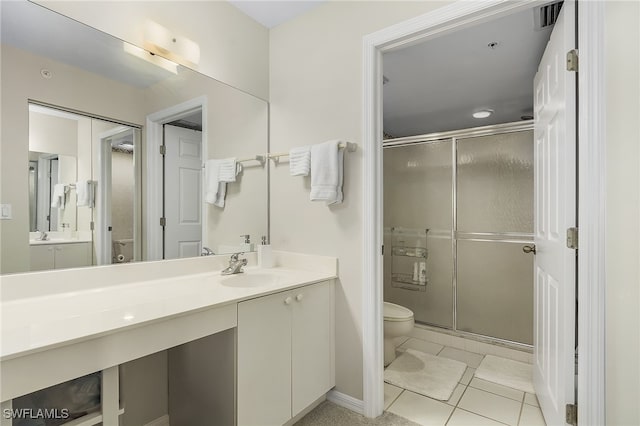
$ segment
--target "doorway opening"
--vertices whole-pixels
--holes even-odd
[[[469,26],[532,8],[536,2],[510,3],[496,2],[477,4],[459,2],[370,35],[364,38],[364,109],[363,132],[365,145],[364,198],[364,211],[363,241],[365,249],[363,264],[364,283],[371,283],[364,287],[363,333],[364,337],[364,414],[373,417],[380,414],[383,408],[382,364],[383,318],[382,293],[383,272],[381,250],[383,240],[382,219],[382,148],[380,144],[383,132],[381,99],[383,83],[382,54],[401,47],[406,47],[429,38],[435,38]],[[588,349],[582,352],[581,372],[584,378],[578,384],[585,401],[595,404],[596,409],[581,406],[596,418],[601,417],[604,400],[602,392],[590,392],[594,383],[602,384],[601,368],[603,357],[595,342],[601,342],[602,318],[600,307],[597,321],[587,320],[582,309],[579,324],[584,324],[596,334],[593,338],[587,337],[590,332],[582,326],[580,330],[581,342],[586,342]],[[602,119],[602,109],[588,102],[599,92],[583,92],[581,87],[580,106],[581,115],[578,121],[581,143],[592,148],[586,153],[581,147],[580,168],[580,180],[597,181],[601,178],[601,162],[595,153],[602,151],[600,139],[589,134],[588,129],[594,129],[599,136]],[[591,41],[589,29],[603,24],[602,9],[581,3],[581,9],[574,14],[582,24],[578,31],[582,47],[590,54],[581,68],[580,83],[602,89],[602,82],[596,80],[600,66],[594,58],[602,58],[602,47]],[[577,252],[578,270],[589,272],[580,275],[580,279],[595,284],[591,290],[580,286],[580,294],[592,307],[595,296],[603,289],[601,283],[597,282],[598,272],[596,267],[589,267],[586,258],[601,266],[604,260],[602,249],[593,247],[589,250]],[[602,224],[600,216],[589,213],[602,198],[600,193],[583,191],[581,186],[579,211],[582,218],[581,226],[585,224],[590,237],[588,242],[597,241]],[[562,390],[561,399],[570,402],[575,398],[575,388]],[[564,65],[566,51],[556,58],[556,63]],[[574,368],[574,354],[571,350],[571,369],[572,373]],[[569,334],[574,334],[575,328],[561,332]],[[556,232],[556,241],[561,242],[560,232]],[[558,413],[565,404],[557,403]],[[592,170],[595,176],[592,180],[592,175],[584,170]]]
[[[205,217],[205,206],[202,200],[202,169],[203,159],[207,158],[207,104],[205,96],[181,103],[147,116],[147,204],[148,208],[145,215],[146,249],[146,260],[154,260],[198,256],[202,253],[202,243],[207,232]]]

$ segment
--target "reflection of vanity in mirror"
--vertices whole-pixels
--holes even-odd
[[[218,254],[249,250],[267,234],[267,166],[254,158],[267,152],[267,106],[266,102],[177,64],[152,55],[136,47],[29,2],[3,2],[2,7],[2,183],[3,203],[11,199],[13,219],[0,221],[2,252],[1,273],[198,256],[205,252]],[[209,159],[239,159],[235,180],[224,184],[223,206],[207,203],[205,195],[212,184],[205,178],[204,165]],[[247,245],[243,236],[249,234],[251,243]]]

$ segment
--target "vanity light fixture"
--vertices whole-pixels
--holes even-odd
[[[483,109],[485,110],[480,110],[473,113],[472,116],[477,119],[487,118],[492,115],[494,111],[490,109]]]
[[[169,60],[188,67],[194,68],[198,65],[200,58],[200,48],[198,44],[191,40],[185,37],[176,35],[158,23],[152,21],[148,21],[145,28],[143,47],[153,53],[161,56]]]
[[[151,53],[143,49],[133,45],[127,42],[123,42],[123,47],[124,51],[130,54],[146,61],[164,69],[174,74],[178,74],[177,64],[171,61],[164,58]]]

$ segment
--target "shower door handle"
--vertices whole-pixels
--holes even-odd
[[[536,246],[534,245],[526,245],[522,247],[523,252],[528,254],[529,253],[533,253],[535,256],[536,252]]]

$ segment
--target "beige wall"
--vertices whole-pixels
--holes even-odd
[[[291,147],[317,143],[338,138],[361,144],[362,36],[441,6],[446,2],[329,2],[292,21],[271,29],[270,50],[271,152],[287,151]],[[328,207],[323,203],[309,201],[310,178],[290,177],[287,162],[272,168],[270,209],[272,243],[278,249],[305,252],[339,257],[339,278],[336,294],[336,370],[337,391],[362,399],[362,297],[363,285],[361,268],[362,254],[362,145],[357,152],[345,154],[344,204]]]
[[[29,119],[28,100],[31,99],[81,111],[86,111],[103,116],[141,124],[144,122],[143,96],[141,91],[43,57],[37,56],[3,45],[1,51],[2,59],[1,98],[2,124],[0,141],[2,154],[1,165],[0,194],[2,194],[2,203],[11,203],[13,210],[13,219],[0,221],[0,272],[4,273],[25,271],[29,270],[28,234],[29,230],[28,217],[28,194],[25,190],[28,186],[28,175],[25,171],[28,162],[29,140]],[[44,67],[52,71],[54,77],[50,79],[41,78],[39,71]]]
[[[269,36],[268,30],[225,1],[36,1],[46,7],[138,46],[143,46],[145,24],[147,20],[151,20],[167,28],[176,34],[184,36],[198,43],[200,47],[201,58],[197,69],[204,74],[217,79],[266,100],[269,95],[268,68],[269,58],[268,44]]]
[[[640,425],[640,309],[640,218],[640,127],[640,30],[640,2],[607,1],[606,6],[606,32],[605,36],[606,62],[606,165],[607,169],[606,236],[606,406],[607,424],[621,426]]]

